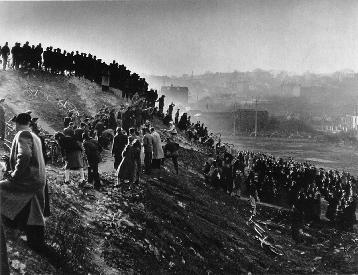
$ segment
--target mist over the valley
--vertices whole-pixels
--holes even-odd
[[[243,72],[235,71],[230,73],[208,72],[200,75],[190,74],[185,74],[181,76],[146,76],[150,86],[159,90],[161,86],[169,85],[180,86],[185,86],[189,88],[189,104],[191,109],[200,110],[208,112],[229,112],[241,108],[248,108],[268,111],[271,116],[287,120],[294,119],[304,121],[308,126],[318,129],[340,125],[344,117],[348,115],[355,115],[357,111],[358,97],[358,74],[351,70],[343,70],[328,74],[317,74],[308,72],[303,74],[295,74],[282,71],[268,71],[257,69],[250,72]]]

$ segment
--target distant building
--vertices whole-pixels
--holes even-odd
[[[188,104],[189,91],[188,87],[182,87],[176,86],[170,85],[172,86],[162,86],[161,89],[161,93],[165,95],[169,100],[170,101],[174,101],[172,102],[176,103]]]

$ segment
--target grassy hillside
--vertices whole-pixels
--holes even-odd
[[[206,186],[200,171],[206,156],[185,146],[180,152],[180,176],[174,175],[171,161],[167,160],[162,173],[143,177],[138,185],[123,185],[114,188],[114,172],[112,168],[113,163],[109,152],[105,151],[100,168],[101,175],[106,186],[100,193],[92,189],[80,190],[75,177],[73,184],[63,185],[63,170],[57,167],[48,166],[47,170],[51,196],[52,215],[47,222],[47,241],[58,252],[58,258],[49,260],[39,256],[27,249],[23,239],[11,237],[9,254],[12,261],[12,271],[17,274],[25,271],[29,274],[82,274],[157,273],[199,274],[278,273],[282,274],[333,273],[358,273],[358,234],[335,231],[327,224],[323,223],[317,228],[306,228],[307,239],[304,244],[295,244],[290,237],[290,229],[287,211],[263,205],[258,207],[258,219],[267,222],[267,231],[274,240],[285,252],[285,256],[276,256],[262,248],[247,223],[250,207],[247,201],[232,197]],[[45,75],[38,75],[27,80],[15,72],[1,72],[0,77],[0,96],[6,96],[9,108],[15,111],[22,109],[31,109],[39,116],[41,126],[50,129],[61,129],[63,112],[57,108],[54,101],[57,97],[68,98],[82,111],[93,113],[99,105],[119,102],[112,96],[103,94],[98,87],[88,81]],[[44,90],[49,99],[41,97],[33,99],[25,98],[23,90],[26,85]],[[160,123],[156,122],[158,127],[163,128]]]

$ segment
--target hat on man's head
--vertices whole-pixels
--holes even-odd
[[[10,121],[23,125],[25,125],[31,122],[31,116],[27,113],[21,113],[17,115]]]
[[[28,110],[24,113],[31,115],[32,113],[32,111],[30,110]]]

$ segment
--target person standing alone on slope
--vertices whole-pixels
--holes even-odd
[[[10,50],[8,46],[8,42],[6,42],[5,47],[4,45],[1,49],[1,53],[3,61],[3,69],[5,72],[7,64],[8,60],[8,57],[10,53]]]

